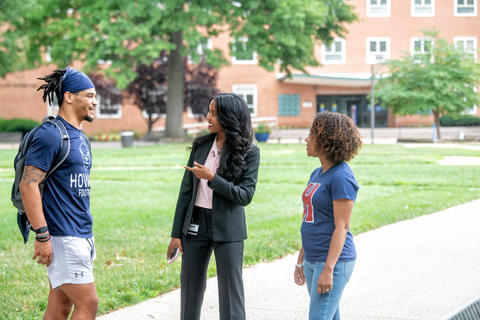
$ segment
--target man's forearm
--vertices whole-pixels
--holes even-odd
[[[45,176],[45,172],[39,169],[32,166],[26,165],[19,188],[22,196],[22,201],[29,221],[33,228],[36,229],[46,226],[47,224],[44,216],[40,191],[38,186]]]
[[[20,190],[22,197],[22,201],[29,221],[34,230],[47,225],[43,212],[42,202],[40,193],[38,185],[30,185],[24,186],[20,185]]]

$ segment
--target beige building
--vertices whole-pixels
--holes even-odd
[[[344,39],[338,38],[328,47],[320,44],[315,47],[315,55],[322,65],[314,68],[308,68],[309,75],[294,72],[290,79],[277,72],[267,72],[257,64],[256,54],[231,53],[228,44],[231,40],[226,34],[209,40],[207,46],[221,49],[231,64],[219,69],[217,85],[222,92],[235,92],[246,99],[255,121],[302,127],[309,126],[315,113],[324,110],[332,110],[348,114],[361,128],[370,126],[370,106],[366,96],[370,93],[372,70],[377,72],[381,62],[387,59],[396,59],[407,53],[422,52],[430,41],[424,38],[422,30],[437,28],[440,36],[462,47],[477,58],[478,42],[480,35],[480,19],[478,13],[478,0],[350,0],[360,20],[348,26],[349,31]],[[0,80],[1,117],[8,118],[20,117],[42,119],[47,112],[47,106],[41,102],[40,94],[35,92],[39,82],[36,78],[50,72],[54,67],[44,67],[36,70],[12,74]],[[146,131],[146,121],[139,109],[134,106],[131,99],[126,97],[121,105],[109,105],[100,98],[100,105],[97,109],[98,119],[84,128],[88,134],[132,129],[140,133]],[[414,125],[429,125],[433,123],[432,117],[411,116],[405,117],[393,116],[379,105],[375,107],[376,127],[386,126],[391,127]],[[200,124],[186,111],[184,118],[185,128],[197,128]],[[155,124],[157,130],[164,128],[164,118]],[[480,111],[473,105],[469,113],[480,115]],[[249,39],[242,39],[247,47]]]

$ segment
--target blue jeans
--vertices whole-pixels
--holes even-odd
[[[355,263],[355,260],[347,261],[338,261],[334,267],[333,276],[333,282],[332,291],[326,294],[318,294],[318,279],[324,267],[325,263],[323,262],[309,262],[304,259],[304,271],[308,292],[310,296],[309,320],[340,320],[339,307],[339,302],[345,286],[349,280],[353,271]]]

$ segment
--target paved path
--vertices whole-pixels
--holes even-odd
[[[440,319],[474,297],[480,297],[480,199],[472,202],[429,215],[387,226],[356,236],[358,257],[353,276],[345,291],[341,306],[342,320],[389,320]],[[291,255],[271,263],[258,265],[244,269],[247,313],[247,320],[286,320],[307,319],[308,298],[305,287],[299,287],[293,284],[293,266],[296,260],[296,255]],[[120,310],[98,318],[102,320],[146,320],[159,319],[172,320],[179,319],[179,289],[137,305]],[[202,320],[218,319],[217,294],[216,278],[209,279],[202,314]]]
[[[433,136],[433,132],[432,128],[426,127],[421,128],[375,128],[373,136],[375,144],[395,144],[399,139],[416,141],[414,140],[432,140]],[[441,130],[442,139],[445,141],[460,141],[464,139],[469,141],[476,142],[480,141],[480,127],[442,127]],[[278,143],[279,141],[283,143],[296,143],[303,140],[308,134],[308,129],[273,129],[268,143]],[[359,128],[361,133],[363,142],[366,144],[371,144],[372,132],[370,128]]]
[[[432,139],[432,129],[428,127],[423,128],[375,128],[374,133],[374,144],[396,144],[398,139]],[[472,142],[480,142],[480,127],[441,127],[443,141],[451,141],[456,140],[458,143],[460,137]],[[304,138],[308,135],[308,129],[273,129],[268,143],[293,143],[304,142]],[[92,141],[92,148],[111,149],[118,149],[122,147],[120,141]],[[362,139],[365,144],[371,144],[371,128],[360,128]],[[0,149],[18,149],[18,143],[0,143]],[[149,146],[159,144],[153,142],[137,140],[132,144],[135,146]],[[436,144],[427,144],[431,146],[446,147],[444,142]],[[424,145],[417,144],[422,147]],[[164,141],[159,143],[166,143]]]

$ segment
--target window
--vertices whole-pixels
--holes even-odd
[[[122,114],[121,111],[121,104],[112,104],[109,98],[105,98],[101,97],[97,92],[96,98],[97,102],[97,118],[102,119],[111,118],[116,119],[120,119]]]
[[[47,46],[46,48],[45,57],[45,62],[50,63],[52,61],[51,56],[51,46]]]
[[[108,47],[105,47],[103,51],[103,56],[105,59],[102,58],[97,60],[97,64],[102,65],[110,65],[113,63],[111,59],[108,59],[108,57],[111,57],[113,52],[112,53],[112,49]],[[104,43],[107,43],[109,38],[108,35],[104,34],[102,35],[101,36],[102,40],[104,40]]]
[[[475,105],[470,108],[466,109],[463,113],[464,114],[468,114],[475,115],[476,117],[478,110],[478,106]],[[473,87],[474,91],[477,92],[477,88],[475,87]]]
[[[390,0],[367,0],[367,16],[370,17],[389,17],[390,15]]]
[[[298,94],[279,94],[278,97],[278,115],[281,116],[296,116],[300,115],[300,95]]]
[[[477,113],[478,107],[476,106],[471,107],[473,108],[469,108],[464,111],[463,114],[466,114],[475,115],[476,117]]]
[[[477,38],[475,37],[454,37],[454,42],[457,48],[462,49],[473,57],[476,62],[477,58]]]
[[[477,4],[478,0],[454,0],[454,15],[457,16],[476,16],[477,14]]]
[[[411,54],[413,55],[422,54],[426,54],[431,52],[433,44],[433,40],[426,38],[411,38]]]
[[[435,14],[435,0],[411,0],[411,16],[414,17],[433,17]]]
[[[142,97],[148,101],[149,109],[152,113],[152,118],[163,118],[167,117],[165,113],[158,113],[164,104],[166,105],[167,99],[167,85],[158,85],[158,84],[151,88],[142,87],[141,92],[142,90]],[[142,110],[142,116],[147,120],[149,115],[146,110]],[[164,111],[166,112],[166,106]]]
[[[203,38],[199,42],[195,51],[195,55],[194,57],[190,56],[188,58],[188,63],[192,64],[200,62],[200,61],[205,55],[205,51],[207,50],[211,50],[212,48],[212,39],[207,38]]]
[[[233,45],[233,52],[232,63],[237,64],[257,64],[257,53],[248,48],[248,39],[246,38],[242,38],[236,40]]]
[[[197,50],[196,50],[198,55],[204,55],[205,50],[211,50],[212,48],[212,40],[210,39],[202,39],[198,45],[197,46]]]
[[[252,115],[256,115],[257,113],[257,86],[255,85],[233,85],[232,88],[233,93],[237,94],[239,96],[245,100]]]
[[[335,39],[328,47],[324,45],[322,47],[322,55],[321,59],[323,64],[345,64],[346,58],[346,43],[344,39]]]
[[[380,63],[384,62],[386,60],[390,59],[390,38],[367,38],[366,43],[366,50],[367,48],[366,57],[367,64]]]

